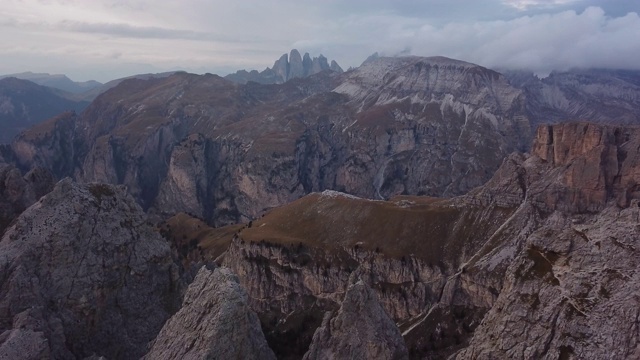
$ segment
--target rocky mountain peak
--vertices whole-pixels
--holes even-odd
[[[306,70],[303,66],[303,62],[302,58],[300,54],[297,49],[292,49],[289,56],[289,71],[287,75],[287,80],[291,79],[305,76],[305,70]]]
[[[243,84],[252,81],[265,84],[271,84],[275,83],[280,84],[295,78],[304,78],[318,73],[327,70],[339,73],[343,72],[342,68],[333,60],[330,66],[327,58],[322,55],[313,58],[306,52],[302,57],[298,49],[292,49],[289,54],[283,54],[274,64],[272,68],[268,68],[261,72],[253,71],[249,72],[242,70],[226,76],[226,79]]]
[[[640,182],[640,176],[635,169],[639,167],[640,128],[628,126],[624,127],[586,123],[567,123],[554,125],[541,125],[537,130],[532,149],[532,154],[538,157],[547,165],[558,169],[548,181],[558,192],[551,197],[546,197],[543,201],[553,208],[558,207],[574,212],[598,211],[604,208],[609,200],[613,200],[621,207],[627,207],[632,199],[640,199],[637,186]]]
[[[136,359],[144,354],[147,343],[154,338],[171,312],[177,308],[179,295],[176,267],[173,263],[169,246],[148,224],[144,213],[124,188],[103,184],[77,184],[67,178],[59,182],[52,191],[22,213],[11,227],[5,233],[0,242],[0,334],[0,358],[10,358],[18,346],[24,346],[57,359],[80,358],[96,355],[112,358]]]

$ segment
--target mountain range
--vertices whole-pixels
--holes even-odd
[[[388,359],[574,359],[637,358],[638,352],[637,230],[640,226],[640,127],[640,75],[633,71],[579,70],[552,73],[544,79],[527,72],[500,72],[463,61],[440,57],[371,57],[359,67],[345,72],[293,51],[264,72],[236,73],[234,82],[216,75],[179,73],[124,79],[97,96],[83,111],[65,111],[20,133],[11,143],[0,149],[0,357],[166,359],[215,357],[269,359],[383,358]]]

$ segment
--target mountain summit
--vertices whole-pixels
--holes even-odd
[[[294,78],[303,78],[320,72],[326,70],[342,73],[343,70],[334,59],[329,63],[327,58],[322,55],[313,58],[306,52],[303,57],[298,50],[294,49],[288,55],[285,53],[275,62],[272,68],[267,68],[261,72],[254,70],[248,72],[245,70],[238,71],[234,74],[229,74],[224,78],[239,83],[244,84],[250,81],[265,84],[280,84],[285,82]]]

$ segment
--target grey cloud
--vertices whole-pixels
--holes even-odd
[[[348,0],[279,0],[269,1],[247,0],[231,3],[225,0],[186,0],[178,2],[139,0],[98,0],[89,2],[66,0],[64,9],[83,6],[82,11],[61,11],[59,6],[55,17],[46,18],[46,8],[38,8],[39,24],[22,8],[0,10],[0,54],[5,66],[8,52],[20,50],[25,62],[15,61],[16,66],[41,63],[40,68],[52,65],[51,57],[43,56],[41,52],[69,54],[80,62],[97,69],[106,64],[105,69],[115,74],[118,64],[132,70],[130,63],[148,63],[163,71],[174,67],[190,71],[223,73],[235,69],[263,69],[292,47],[316,55],[321,53],[331,59],[335,59],[345,68],[358,65],[373,52],[389,54],[442,55],[469,61],[496,68],[527,68],[539,72],[578,67],[640,68],[635,59],[640,58],[640,20],[635,12],[640,12],[640,0],[579,0],[568,2],[553,0],[507,0],[512,1],[530,1],[525,10],[506,4],[504,0]],[[12,65],[10,72],[32,70],[27,68],[16,68]],[[25,4],[36,0],[23,0]],[[89,50],[99,49],[98,54]]]
[[[524,68],[543,73],[555,70],[561,70],[576,67],[600,67],[607,68],[640,69],[640,64],[636,59],[640,58],[640,19],[637,13],[629,13],[620,17],[609,17],[602,8],[591,7],[582,12],[566,11],[554,14],[543,14],[524,16],[515,19],[465,23],[453,22],[440,26],[434,26],[426,22],[419,26],[415,22],[396,17],[388,17],[384,28],[373,29],[375,42],[369,41],[367,46],[359,46],[359,56],[361,60],[374,51],[379,51],[389,54],[398,53],[409,47],[414,55],[442,55],[473,62],[489,67],[500,68]],[[361,31],[369,25],[362,26]]]
[[[93,23],[73,21],[64,21],[52,26],[65,31],[84,33],[98,34],[122,37],[146,39],[177,39],[188,40],[211,41],[237,42],[241,40],[208,32],[200,32],[188,30],[182,30],[166,28],[133,26],[128,24],[118,23]]]

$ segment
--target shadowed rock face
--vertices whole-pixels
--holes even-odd
[[[52,191],[21,214],[13,226],[8,229],[0,242],[0,330],[1,336],[0,354],[10,357],[26,348],[36,358],[41,355],[59,359],[83,358],[95,354],[111,358],[136,359],[145,353],[147,343],[154,338],[171,312],[175,311],[179,302],[177,269],[172,260],[169,245],[147,225],[145,216],[135,201],[120,188],[102,184],[79,185],[66,178],[58,183]]]
[[[155,340],[150,351],[144,359],[250,359],[276,359],[265,341],[257,315],[249,308],[246,293],[239,284],[237,277],[225,268],[218,268],[212,271],[203,266],[186,292],[181,309],[168,320]]]
[[[333,359],[408,359],[408,353],[402,337],[396,325],[388,316],[378,301],[377,295],[360,279],[349,286],[339,310],[335,313],[327,313],[320,327],[316,330],[309,350],[302,359],[308,360]]]

